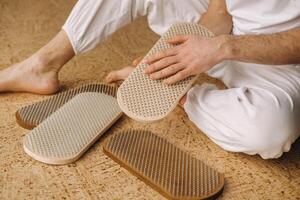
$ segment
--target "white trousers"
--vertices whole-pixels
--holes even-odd
[[[219,91],[214,85],[204,84],[193,87],[188,93],[188,97],[185,106],[185,110],[191,121],[205,133],[208,137],[225,150],[250,154],[258,154],[264,158],[276,158],[281,156],[283,152],[289,151],[292,143],[298,138],[300,126],[300,69],[298,65],[278,66],[272,66],[252,64],[239,62],[227,61],[216,66],[206,73],[212,77],[222,80],[229,89]],[[158,34],[162,34],[173,24],[179,22],[197,22],[208,6],[208,0],[83,0],[79,0],[63,27],[68,36],[76,54],[82,53],[93,48],[116,30],[129,23],[139,16],[147,16],[148,22],[151,29]]]

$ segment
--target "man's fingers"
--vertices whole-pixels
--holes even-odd
[[[167,40],[168,43],[173,44],[180,44],[188,40],[189,36],[190,35],[178,35],[174,37]]]
[[[146,73],[144,74],[150,74],[157,71],[167,67],[177,62],[177,60],[176,56],[169,56],[171,57],[167,57],[163,58],[152,64],[151,64],[145,68],[144,72]]]
[[[178,72],[184,68],[182,64],[178,63],[174,64],[173,64],[161,70],[150,75],[150,78],[155,79],[159,79],[167,77],[174,74]]]
[[[187,69],[183,69],[185,70],[180,71],[172,76],[168,78],[165,81],[164,79],[164,83],[169,85],[174,84],[186,78],[192,74],[189,74],[189,70]]]
[[[150,64],[159,60],[163,58],[175,55],[177,52],[177,48],[175,47],[170,49],[169,49],[165,51],[159,52],[153,55],[148,57],[148,58],[144,60],[145,63]]]

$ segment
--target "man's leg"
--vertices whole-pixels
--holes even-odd
[[[59,85],[58,78],[58,72],[63,65],[67,62],[74,56],[74,52],[65,32],[61,30],[50,42],[28,58],[21,62],[11,66],[1,71],[0,72],[0,92],[13,91],[23,91],[36,93],[43,94],[50,94],[55,93],[58,89]]]
[[[58,75],[59,70],[76,54],[85,52],[93,48],[111,34],[121,27],[131,22],[138,16],[147,14],[147,8],[144,4],[147,0],[140,1],[128,0],[108,0],[91,0],[87,1],[83,0],[79,0],[73,10],[61,31],[47,44],[34,54],[25,60],[1,71],[0,72],[0,92],[11,91],[22,91],[43,94],[51,94],[56,92],[59,86]]]
[[[277,158],[290,149],[292,143],[296,140],[299,135],[299,123],[297,122],[300,116],[299,108],[300,106],[299,80],[300,71],[295,68],[284,66],[280,67],[231,62],[220,64],[207,73],[214,77],[221,79],[229,89],[223,90],[219,90],[214,86],[205,84],[195,87],[190,90],[184,107],[190,119],[211,139],[225,150],[236,152],[242,152],[253,155],[258,154],[264,158]]]

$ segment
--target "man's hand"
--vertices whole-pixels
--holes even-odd
[[[144,61],[145,63],[150,65],[145,69],[144,73],[150,75],[150,78],[157,79],[168,77],[168,78],[164,80],[164,83],[169,84],[173,84],[190,76],[199,74],[208,70],[217,64],[221,62],[224,58],[224,52],[222,48],[222,44],[226,41],[226,36],[219,36],[211,38],[202,37],[198,35],[179,35],[167,41],[172,44],[178,44],[174,48],[155,54]]]
[[[145,73],[150,75],[150,78],[157,79],[169,77],[163,81],[167,84],[172,84],[192,75],[196,75],[209,69],[218,63],[225,59],[223,55],[223,49],[222,45],[228,37],[224,35],[230,34],[232,27],[232,20],[226,8],[226,0],[210,0],[209,6],[207,12],[203,13],[199,23],[206,27],[217,36],[213,38],[206,38],[195,35],[183,35],[170,39],[168,42],[172,44],[178,44],[178,46],[164,52],[159,53],[147,58],[146,63],[150,65],[145,69]]]

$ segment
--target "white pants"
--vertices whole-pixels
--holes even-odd
[[[229,89],[219,91],[214,85],[204,84],[196,86],[189,91],[187,101],[185,105],[185,110],[191,120],[211,139],[217,144],[226,150],[236,152],[243,152],[249,154],[258,154],[264,158],[275,158],[281,156],[283,152],[289,151],[291,144],[299,137],[300,119],[300,70],[297,65],[281,66],[268,66],[230,61],[219,64],[206,73],[211,76],[222,80]],[[136,17],[147,15],[150,28],[158,34],[162,34],[173,24],[179,22],[197,22],[207,8],[209,0],[84,0],[79,0],[68,19],[63,27],[69,38],[76,54],[81,53],[93,48],[111,34],[121,27],[133,21]]]

